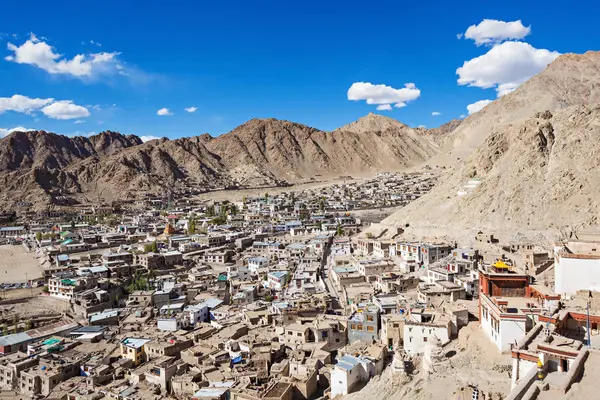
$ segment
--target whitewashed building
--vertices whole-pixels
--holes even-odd
[[[555,255],[555,263],[554,267],[555,277],[555,292],[562,295],[567,296],[574,295],[577,291],[582,290],[600,291],[600,243],[596,242],[571,241],[562,245],[556,246],[554,251]]]
[[[410,355],[423,354],[429,342],[436,338],[443,344],[447,343],[450,339],[451,333],[451,322],[450,318],[444,315],[436,314],[415,314],[409,316],[404,323],[403,334],[403,344],[404,350]]]
[[[376,368],[374,363],[366,357],[355,357],[348,355],[344,355],[334,367],[331,373],[331,387],[330,398],[346,395],[350,393],[362,382],[367,382],[372,377],[376,375]]]
[[[481,317],[480,321],[481,327],[484,333],[493,343],[498,350],[503,353],[509,352],[512,346],[519,342],[526,335],[528,326],[527,319],[527,315],[520,310],[521,303],[527,300],[523,298],[494,298],[490,297],[485,294],[480,294],[480,311]]]
[[[259,269],[267,267],[270,265],[269,259],[265,257],[252,257],[248,259],[248,267],[253,274],[258,274]]]

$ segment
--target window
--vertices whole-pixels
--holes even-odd
[[[356,324],[351,324],[351,328],[352,330],[356,330],[357,329]]]
[[[423,337],[423,342],[427,342],[428,340],[428,338],[427,337]]]
[[[412,332],[412,327],[409,327],[409,332]]]
[[[367,326],[367,331],[372,332],[374,332],[374,327],[372,326]]]
[[[301,337],[302,335],[301,331],[300,333],[299,331],[297,334],[298,337]]]
[[[374,321],[374,319],[373,315],[367,315],[367,321],[372,321],[370,322]]]
[[[363,331],[361,330],[363,330],[363,326],[362,324],[358,324],[357,326],[357,330]]]
[[[412,337],[409,337],[409,342],[412,342]]]

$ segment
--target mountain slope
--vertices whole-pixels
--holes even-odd
[[[89,138],[79,137],[70,138],[44,132],[15,132],[0,141],[0,182],[4,188],[0,194],[0,202],[26,201],[44,205],[54,202],[59,198],[82,202],[135,198],[147,193],[163,193],[167,190],[198,192],[228,187],[255,187],[281,185],[314,179],[315,176],[332,176],[369,173],[402,168],[421,163],[437,153],[438,147],[430,140],[411,128],[390,118],[371,114],[332,132],[326,132],[297,123],[272,119],[254,119],[221,136],[214,138],[207,134],[174,140],[161,139],[142,143],[138,137],[105,132]]]
[[[483,143],[493,128],[504,124],[517,123],[531,117],[536,113],[547,110],[552,112],[576,105],[594,105],[600,103],[600,52],[590,52],[583,54],[566,54],[559,57],[543,71],[530,79],[514,91],[493,102],[480,111],[464,119],[460,126],[452,132],[446,144],[445,150],[454,155],[453,159],[469,155],[476,148]]]
[[[410,232],[422,235],[438,235],[442,233],[455,237],[481,229],[493,232],[523,229],[537,231],[570,229],[579,226],[596,224],[599,216],[600,190],[597,184],[600,174],[600,53],[589,52],[584,55],[562,55],[543,72],[531,79],[514,92],[503,97],[465,120],[451,135],[449,154],[464,157],[431,192],[381,222],[384,227],[410,223]]]

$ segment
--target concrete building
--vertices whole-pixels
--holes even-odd
[[[512,346],[521,340],[526,334],[533,324],[524,311],[526,308],[528,313],[533,313],[538,307],[532,297],[532,293],[529,283],[529,277],[501,261],[497,262],[489,266],[484,266],[479,269],[479,317],[482,330],[500,352],[509,352]]]
[[[278,291],[282,291],[285,286],[287,285],[289,276],[287,271],[275,271],[267,273],[267,283],[268,287],[274,290]]]
[[[48,291],[50,296],[65,299],[72,299],[76,293],[89,289],[96,288],[98,280],[92,276],[88,276],[82,277],[70,272],[60,272],[53,275],[48,282]]]
[[[248,267],[253,274],[258,274],[259,269],[265,268],[269,266],[270,262],[268,258],[264,257],[252,257],[248,259]]]
[[[403,326],[403,343],[404,351],[412,355],[424,353],[428,343],[435,337],[443,344],[447,343],[450,339],[451,333],[451,321],[447,316],[437,313],[429,313],[411,313],[406,319]]]
[[[39,365],[22,371],[19,377],[18,389],[23,394],[31,396],[39,395],[48,396],[54,387],[60,383],[73,377],[79,375],[80,367],[79,361],[71,361],[63,357],[59,358],[52,357],[48,359],[40,359]]]
[[[331,372],[331,388],[330,397],[331,399],[351,393],[361,382],[366,382],[376,375],[375,366],[371,360],[365,357],[356,357],[349,355],[343,355],[340,359]]]
[[[131,338],[133,337],[123,339],[120,344],[121,356],[128,359],[132,361],[135,366],[139,365],[143,362],[145,362],[147,358],[145,349],[145,345],[150,341],[150,339],[140,338]]]
[[[572,296],[579,290],[585,290],[600,291],[600,242],[594,241],[570,241],[555,246],[554,255],[555,291],[556,293],[567,296]]]
[[[427,266],[451,254],[453,247],[448,245],[436,244],[423,244],[419,246],[420,260],[423,265]]]
[[[379,316],[380,312],[378,307],[373,304],[359,304],[357,310],[350,318],[348,322],[348,342],[351,344],[355,342],[360,341],[371,343],[379,338],[379,329],[380,321]]]

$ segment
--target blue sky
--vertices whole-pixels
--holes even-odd
[[[375,111],[411,125],[433,127],[468,113],[467,106],[494,99],[516,87],[530,75],[538,71],[560,53],[594,50],[600,35],[595,26],[600,5],[546,1],[542,7],[535,2],[513,1],[416,2],[402,1],[359,2],[355,1],[169,1],[108,1],[96,2],[10,2],[4,5],[0,20],[0,136],[17,126],[73,135],[111,130],[147,136],[175,138],[203,133],[222,134],[250,119],[271,117],[299,122],[328,131]],[[479,56],[488,56],[465,65],[461,75],[456,70]],[[484,19],[496,20],[482,25]],[[194,113],[184,110],[195,106]]]

